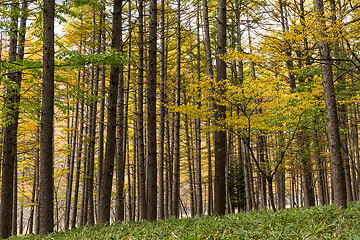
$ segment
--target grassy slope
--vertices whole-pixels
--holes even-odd
[[[54,233],[42,238],[33,235],[21,236],[11,239],[360,239],[360,203],[351,203],[346,211],[341,211],[331,206],[320,207],[291,209],[275,212],[265,210],[250,212],[242,212],[238,214],[222,216],[223,217],[209,216],[179,219],[171,219],[154,222],[145,222],[145,221],[107,225],[107,226],[97,225],[91,228],[86,227],[65,232]]]

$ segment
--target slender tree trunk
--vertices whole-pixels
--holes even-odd
[[[196,211],[197,215],[201,215],[203,214],[203,210],[202,187],[202,181],[201,174],[202,176],[201,155],[201,122],[200,118],[196,118],[198,119],[195,119],[195,140],[196,162],[196,203],[197,208]],[[196,18],[197,26],[197,76],[199,83],[201,80],[201,70],[200,68],[201,64],[200,39],[200,7],[199,0],[197,2],[197,14]],[[202,89],[198,88],[197,93],[197,98],[200,100],[195,104],[197,104],[197,108],[200,112],[201,106],[201,90]]]
[[[15,157],[14,167],[13,174],[14,172],[13,180],[14,178],[13,185],[13,208],[12,213],[13,211],[12,222],[12,235],[16,236],[18,231],[18,226],[17,222],[18,218],[18,209],[17,200],[18,200],[17,196],[18,192],[17,190],[18,182],[17,177],[18,179],[18,172],[17,174],[18,169],[17,156],[17,148],[16,148],[14,153]],[[17,146],[17,139],[15,145]]]
[[[208,11],[208,4],[207,0],[204,0],[202,1],[203,5],[203,12],[204,22],[205,44],[206,59],[207,67],[207,71],[208,75],[212,80],[213,78],[213,68],[211,54],[210,35],[210,29]]]
[[[318,188],[319,204],[323,207],[326,203],[326,197],[325,186],[324,177],[325,179],[324,171],[324,167],[322,163],[321,150],[321,148],[319,142],[320,139],[319,134],[317,129],[315,129],[314,132],[314,137],[313,142],[314,140],[315,155],[315,159],[317,170]],[[315,115],[314,125],[315,127],[317,123],[317,119]]]
[[[266,179],[264,175],[259,171],[258,173],[259,189],[259,208],[265,208],[267,205],[267,196],[266,191],[267,193],[266,184]],[[265,136],[263,135],[259,135],[258,138],[258,145],[257,143],[258,150],[257,148],[259,163],[262,164],[266,164],[265,157]],[[265,171],[267,170],[263,169],[261,170]]]
[[[137,118],[134,118],[133,124],[133,128],[134,132],[133,133],[134,149],[133,153],[134,157],[133,162],[133,171],[134,169],[133,178],[133,184],[134,194],[133,192],[134,200],[134,218],[137,219],[141,219],[139,218],[140,206],[140,199],[139,192],[140,194],[139,179],[139,160],[138,153],[139,155],[138,144],[138,129]],[[138,88],[134,87],[133,96],[133,111],[137,113],[137,89]]]
[[[359,148],[358,133],[357,118],[356,114],[357,114],[356,110],[356,106],[354,103],[353,111],[351,119],[351,139],[353,152],[353,156],[351,160],[352,176],[353,191],[354,195],[354,200],[357,201],[359,200],[359,184],[357,180],[357,174],[356,163],[359,162]]]
[[[205,49],[207,68],[207,73],[210,79],[213,80],[213,69],[211,53],[210,36],[210,32],[208,12],[208,4],[207,0],[203,0],[202,2],[204,23],[204,28],[205,40],[204,38],[205,45]],[[211,137],[209,133],[207,137],[208,159],[208,213],[209,215],[213,213],[213,187],[212,180],[213,182],[212,171],[212,166],[211,141]],[[213,104],[211,100],[210,99],[210,104],[211,108],[213,108]],[[211,123],[209,119],[208,122],[209,127]]]
[[[96,133],[97,107],[98,86],[99,78],[99,67],[93,65],[91,71],[91,79],[90,94],[94,96],[94,100],[90,103],[90,107],[89,111],[90,111],[89,135],[90,139],[89,145],[88,174],[86,195],[87,193],[87,207],[88,209],[86,218],[87,224],[91,226],[95,224],[93,196],[94,186],[95,150]],[[100,55],[101,34],[98,34],[99,39],[97,45],[96,53]],[[93,13],[93,25],[96,26],[96,22],[95,11]],[[95,41],[96,33],[94,29],[93,33],[94,47],[96,43]],[[95,52],[95,48],[93,51]]]
[[[356,147],[356,158],[357,174],[357,183],[359,187],[360,185],[360,148],[358,144]],[[356,103],[354,107],[354,118],[356,124],[358,120],[358,104]],[[359,195],[359,199],[360,197],[360,190],[358,187]],[[356,138],[357,143],[358,142],[358,138]],[[357,128],[358,127],[354,128],[357,129]],[[356,135],[357,137],[357,134]]]
[[[346,131],[345,132],[345,133],[340,136],[342,143],[342,156],[345,175],[347,199],[348,204],[349,202],[353,201],[352,185],[350,171],[349,157],[348,140],[348,136],[349,128],[348,124],[347,107],[343,104],[341,104],[339,108],[340,114],[339,112],[340,118],[340,128]]]
[[[77,146],[78,146],[76,154],[75,152],[73,153],[77,155],[76,156],[76,173],[74,191],[74,199],[72,211],[73,215],[72,214],[71,224],[71,228],[75,228],[76,222],[77,212],[78,206],[77,208],[78,199],[78,195],[80,182],[81,166],[81,162],[83,149],[83,145],[84,125],[84,101],[85,100],[81,99],[79,104],[81,104],[80,107],[81,110],[80,115],[80,125],[78,137],[79,139]],[[84,82],[85,78],[85,69],[83,69],[82,76],[82,82]],[[77,79],[80,79],[80,71],[79,74],[79,78]]]
[[[147,203],[149,207],[147,209],[147,220],[152,221],[157,219],[157,207],[150,207],[153,206],[157,206],[157,139],[156,134],[157,124],[156,117],[157,113],[156,108],[156,83],[157,55],[157,0],[150,0],[150,18],[149,41],[149,62],[148,91],[147,96],[148,102],[147,106],[148,110],[148,153],[147,186],[147,193],[148,199]]]
[[[232,134],[232,130],[230,130],[227,134],[227,142],[228,140],[227,147],[227,155],[225,169],[225,178],[226,198],[226,214],[233,214],[232,209],[230,193],[229,184],[229,172],[230,164],[232,164],[234,158],[233,156],[234,152],[233,151],[232,141],[233,136]],[[230,114],[230,117],[232,117],[232,108],[231,106],[229,110]]]
[[[243,158],[242,156],[243,161],[244,171],[245,179],[244,179],[246,199],[246,210],[249,211],[253,210],[253,206],[251,198],[251,188],[250,181],[252,181],[252,177],[250,175],[250,169],[251,167],[249,163],[250,161],[250,156],[248,146],[247,148],[246,144],[242,144],[243,148]],[[241,139],[237,140],[240,141],[241,141]],[[241,143],[238,144],[241,145]],[[249,140],[244,140],[247,141]]]
[[[100,93],[100,103],[99,116],[98,149],[98,158],[97,181],[97,203],[99,204],[100,202],[101,193],[102,187],[103,169],[104,159],[104,123],[105,101],[105,80],[106,76],[105,72],[105,68],[104,64],[101,68],[101,72],[102,72],[101,76]],[[99,42],[105,42],[105,39],[104,28],[100,28],[99,38]],[[104,21],[104,11],[102,8],[100,11],[99,21],[99,25],[102,26]],[[105,44],[103,44],[102,51],[103,53],[105,50]],[[98,211],[97,216],[100,216],[99,206],[97,207]],[[102,45],[98,43],[99,46]]]
[[[124,113],[124,135],[123,139],[124,157],[126,162],[126,153],[127,155],[127,165],[128,187],[128,197],[129,201],[128,203],[129,221],[133,221],[134,220],[133,209],[133,201],[132,196],[135,196],[132,194],[131,171],[131,167],[129,157],[130,157],[129,150],[129,144],[128,133],[129,129],[128,125],[129,119],[128,120],[129,110],[128,112],[129,106],[130,89],[131,73],[131,63],[132,62],[128,61],[127,66],[127,74],[125,94]],[[131,1],[129,1],[128,4],[128,15],[129,13],[128,25],[129,29],[132,25],[132,20],[131,15],[132,11],[131,6]],[[131,50],[132,46],[131,41],[128,41],[128,50],[127,55],[130,60],[131,57]],[[131,38],[132,34],[130,30],[128,37],[130,40]],[[133,165],[134,163],[135,155],[133,159]]]
[[[169,196],[168,200],[169,216],[173,216],[173,209],[174,201],[173,203],[174,187],[173,181],[174,179],[174,166],[175,138],[175,123],[174,118],[175,120],[175,115],[173,112],[172,115],[171,128],[169,120],[167,123],[167,127],[169,130],[167,138],[169,143],[168,146],[169,157],[168,161],[169,167],[168,166],[169,172],[168,170],[169,178]]]
[[[306,128],[302,128],[302,130],[299,137],[299,145],[301,153],[300,154],[302,171],[303,171],[303,178],[304,200],[304,206],[307,207],[314,206],[315,204],[315,199],[312,176],[312,172],[313,172],[309,149],[309,137],[307,133],[308,130]]]
[[[207,208],[208,214],[209,215],[213,214],[213,184],[212,160],[211,141],[211,134],[209,133],[208,132],[206,142],[207,140],[207,147],[208,155],[207,153],[208,165],[208,204]],[[211,126],[211,123],[209,119],[206,125]]]
[[[39,178],[39,157],[40,157],[39,153],[39,149],[38,146],[35,150],[35,162],[33,180],[33,187],[32,192],[31,203],[35,204],[37,202]],[[35,208],[35,207],[33,204],[30,209],[29,220],[28,232],[29,234],[33,233],[34,227],[34,214],[36,219]],[[39,129],[37,126],[36,132],[36,136],[37,144],[39,141],[39,136],[38,138],[39,133]]]
[[[43,44],[43,79],[42,102],[41,127],[41,141],[40,145],[41,149],[40,160],[40,193],[39,197],[40,211],[40,234],[45,234],[54,231],[54,207],[53,203],[54,197],[53,161],[53,127],[54,105],[54,16],[55,0],[44,0],[44,17],[43,21],[44,25],[43,30],[44,43]]]
[[[328,138],[328,142],[330,150],[331,175],[334,192],[335,207],[337,208],[341,207],[343,209],[347,208],[345,175],[344,171],[343,162],[341,156],[341,145],[338,120],[334,86],[329,44],[325,42],[326,36],[324,29],[325,24],[323,20],[324,14],[324,6],[322,0],[313,0],[314,7],[318,17],[318,33],[321,39],[318,43],[321,60],[322,78],[325,101],[325,105],[327,121]]]
[[[138,140],[137,139],[138,147],[138,162],[139,166],[138,168],[139,180],[138,178],[139,187],[138,192],[139,190],[140,216],[141,219],[146,219],[147,215],[147,209],[146,186],[145,158],[144,149],[144,134],[143,111],[143,95],[144,73],[144,59],[143,55],[144,51],[144,32],[143,28],[144,28],[143,24],[144,19],[143,12],[144,12],[143,5],[143,0],[139,0],[139,4],[138,8],[139,14],[139,31],[138,35],[139,41],[138,69],[138,117],[137,126],[138,130],[137,134]]]
[[[125,166],[125,161],[126,159],[124,146],[125,142],[123,141],[124,133],[124,101],[123,78],[123,69],[122,65],[119,76],[119,79],[118,104],[118,122],[117,137],[119,140],[117,144],[116,165],[116,204],[115,221],[125,221],[124,210],[125,201],[124,198],[124,188]]]
[[[226,130],[218,130],[214,132],[215,168],[214,201],[214,214],[221,215],[225,214],[226,198],[225,174],[226,158],[227,155],[226,150]],[[218,47],[217,52],[220,55],[226,53],[226,0],[218,0],[218,14],[217,21],[218,19],[217,34],[217,43]],[[224,60],[218,57],[216,58],[217,70],[217,88],[218,94],[222,95],[225,90],[222,81],[226,79],[226,64]],[[215,120],[217,125],[221,127],[220,123],[225,119],[226,115],[226,107],[221,105],[215,104],[216,113],[215,114]]]
[[[287,70],[288,68],[289,83],[291,91],[293,93],[296,86],[295,83],[295,78],[292,72],[293,68],[293,62],[291,58],[291,48],[290,44],[286,39],[285,43],[286,47],[286,55],[289,59],[286,62]],[[284,11],[283,1],[281,0],[279,0],[280,12],[281,21],[283,32],[284,32],[289,29],[287,29],[287,19],[285,18]]]
[[[119,68],[119,72],[118,95],[118,104],[117,125],[118,123],[117,132],[117,137],[119,140],[117,141],[116,166],[116,202],[115,221],[121,221],[125,220],[125,216],[124,207],[125,203],[124,196],[124,190],[125,168],[125,163],[126,157],[125,153],[124,128],[124,89],[123,72],[124,68],[122,63]],[[119,37],[118,35],[120,41],[119,46],[121,53],[123,48],[122,33],[122,1],[119,3],[121,7],[119,15]]]
[[[186,150],[187,155],[188,167],[189,178],[190,198],[190,204],[191,214],[192,218],[196,214],[195,207],[195,199],[194,192],[195,194],[193,179],[192,161],[191,152],[190,147],[191,149],[190,142],[189,127],[189,123],[187,113],[185,116],[185,126],[186,142],[186,146],[187,152]]]
[[[88,141],[84,140],[84,153],[83,168],[82,189],[82,196],[81,200],[80,217],[79,226],[85,226],[86,224],[86,220],[88,208],[87,209],[88,199],[87,189],[88,181],[88,171],[89,151],[89,145]],[[89,117],[90,113],[88,105],[85,106],[86,110],[85,117],[86,121],[84,122],[85,126],[85,140],[89,138]],[[85,87],[88,88],[90,87]]]
[[[40,167],[40,149],[39,145],[40,141],[40,127],[37,127],[36,134],[36,142],[38,145],[37,149],[36,147],[35,166],[35,174],[36,178],[35,177],[34,182],[36,179],[35,191],[35,197],[37,205],[35,208],[35,214],[34,212],[35,217],[34,228],[34,233],[37,235],[41,234],[40,233],[40,223],[39,200],[39,192]],[[40,115],[41,114],[38,114],[38,119]]]
[[[172,214],[175,218],[179,218],[180,202],[180,113],[178,110],[175,114],[175,137],[174,142],[175,146],[174,151],[174,171],[173,180],[174,184],[173,191],[173,203]],[[176,51],[176,83],[175,102],[175,106],[178,107],[180,106],[180,102],[181,96],[180,97],[181,83],[181,31],[180,27],[181,17],[181,1],[177,0],[177,21],[176,34],[177,38]]]
[[[72,144],[70,151],[71,151],[70,156],[71,157],[69,167],[69,172],[67,178],[67,183],[65,204],[66,204],[65,208],[64,227],[65,230],[69,229],[70,217],[71,200],[72,194],[73,180],[73,176],[75,160],[76,151],[75,151],[77,144],[76,146],[78,134],[77,132],[78,126],[79,104],[77,100],[76,104],[75,111],[75,121],[74,119],[75,124],[74,125]],[[79,73],[79,79],[80,77],[80,71]]]
[[[159,219],[163,219],[165,217],[164,202],[164,158],[165,126],[165,83],[166,77],[165,54],[165,1],[161,0],[161,12],[160,43],[160,94],[159,125],[159,182],[159,198],[158,202],[159,210]]]
[[[0,219],[0,238],[7,238],[11,236],[12,232],[12,223],[13,215],[17,215],[13,211],[14,202],[13,204],[14,180],[14,167],[17,161],[16,154],[18,111],[16,106],[16,101],[19,95],[19,89],[11,89],[9,85],[7,88],[6,103],[6,107],[8,110],[8,121],[5,126],[3,135],[4,137],[3,148],[2,177]],[[9,50],[9,62],[16,62],[17,46],[17,40],[18,28],[17,30],[18,20],[17,14],[18,8],[18,3],[12,0],[11,5],[12,16],[11,17],[11,24]],[[20,87],[18,81],[16,73],[11,73],[12,70],[10,70],[9,81],[14,83]]]
[[[173,172],[172,157],[170,133],[170,123],[168,119],[165,121],[166,127],[166,175],[165,190],[166,188],[165,195],[165,217],[166,219],[170,217],[171,213],[172,205],[171,207],[172,199],[172,186]],[[169,116],[168,112],[166,110],[165,116]]]
[[[18,200],[17,196],[18,194],[17,185],[17,129],[19,116],[19,112],[18,107],[14,106],[16,107],[15,112],[14,122],[15,126],[15,130],[13,133],[15,137],[15,144],[13,144],[15,161],[14,162],[14,171],[13,204],[13,210],[12,229],[13,235],[17,235],[17,229],[18,231],[17,222],[17,209],[18,203],[17,205]],[[22,15],[20,23],[19,36],[18,59],[22,61],[24,58],[25,44],[26,26],[28,6],[28,2],[26,0],[22,2],[21,16]],[[21,88],[22,74],[23,73],[19,72],[16,77],[16,83],[19,89],[16,91],[20,91]],[[19,92],[14,95],[15,105],[20,101],[20,96]],[[20,228],[20,234],[22,234],[22,225]],[[23,214],[23,206],[21,210]],[[21,222],[23,217],[20,217]]]
[[[114,165],[114,160],[116,148],[116,110],[118,90],[119,74],[119,66],[111,66],[110,79],[109,91],[108,100],[108,113],[107,130],[106,149],[103,170],[102,188],[100,200],[99,205],[99,222],[102,223],[110,222],[110,214],[111,192],[113,175]],[[112,40],[112,47],[120,51],[120,39],[119,35],[121,27],[121,20],[122,0],[115,0],[114,3],[113,17]]]

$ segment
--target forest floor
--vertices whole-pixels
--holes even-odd
[[[241,212],[236,214],[221,216],[205,216],[188,218],[163,220],[154,222],[148,222],[144,221],[115,223],[110,225],[98,225],[91,227],[84,227],[63,232],[56,232],[44,237],[33,235],[18,236],[10,239],[360,239],[360,203],[350,203],[347,209],[342,211],[333,207],[333,205],[323,207],[301,208],[288,209],[275,212],[268,210],[264,210],[249,212]]]

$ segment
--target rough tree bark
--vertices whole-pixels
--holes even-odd
[[[18,111],[17,104],[17,100],[19,97],[19,89],[15,89],[10,86],[7,87],[6,102],[6,107],[9,111],[6,124],[3,130],[4,139],[3,144],[2,178],[0,220],[0,238],[7,238],[11,236],[12,230],[12,222],[13,214],[14,168],[16,161],[16,152]],[[11,10],[12,12],[11,21],[9,51],[9,62],[15,62],[17,53],[17,40],[18,28],[17,30],[18,20],[17,14],[18,8],[18,3],[15,1],[11,1]],[[19,87],[19,85],[16,73],[11,73],[10,69],[9,81]]]
[[[44,14],[43,25],[43,80],[42,101],[41,124],[41,138],[40,147],[41,151],[40,158],[40,192],[39,196],[40,218],[40,234],[45,234],[54,231],[54,206],[53,202],[54,198],[53,160],[53,127],[54,105],[54,26],[55,0],[44,0],[44,5],[43,10]]]
[[[180,113],[178,110],[175,114],[175,126],[174,133],[175,131],[174,148],[174,168],[173,181],[174,185],[173,190],[172,210],[172,214],[175,218],[179,218],[180,198]],[[180,27],[181,17],[180,10],[181,12],[181,1],[177,0],[177,20],[176,35],[177,39],[176,50],[176,79],[175,106],[178,107],[180,106],[180,102],[181,76],[181,31]]]
[[[149,46],[149,65],[148,88],[147,96],[148,100],[147,108],[148,118],[148,147],[147,190],[147,195],[148,199],[147,203],[149,207],[147,213],[147,220],[151,221],[157,219],[157,198],[157,138],[156,134],[157,124],[156,97],[156,83],[157,55],[157,0],[150,0],[150,13]]]
[[[111,192],[113,175],[114,165],[114,160],[116,148],[116,111],[118,90],[119,74],[119,67],[115,65],[111,66],[110,79],[109,91],[108,98],[108,112],[107,131],[106,146],[105,157],[103,167],[103,171],[102,188],[99,205],[99,223],[105,223],[110,221],[110,214]],[[121,24],[120,17],[121,19],[122,0],[114,0],[113,17],[112,40],[112,47],[118,50],[120,49],[120,40],[119,35],[121,26],[119,25]]]
[[[334,204],[336,208],[340,207],[343,209],[347,208],[345,176],[341,153],[341,146],[338,117],[333,78],[332,67],[329,43],[325,41],[327,37],[325,32],[324,13],[324,5],[322,0],[313,0],[314,7],[317,15],[318,44],[321,60],[322,80],[324,93],[328,136],[328,143],[330,151],[330,157],[331,173],[332,185],[334,193]]]
[[[196,118],[195,121],[195,141],[196,163],[196,212],[199,216],[203,214],[203,209],[202,188],[202,180],[201,173],[202,175],[201,162],[201,118]],[[200,5],[199,0],[197,2],[197,13],[196,17],[197,27],[197,76],[199,83],[201,80],[201,71],[200,66],[201,66],[200,37]],[[197,105],[197,109],[201,112],[201,88],[197,88],[197,96],[198,100],[195,104]]]
[[[214,195],[214,214],[221,215],[225,214],[226,198],[225,174],[226,156],[227,155],[226,150],[226,130],[218,130],[214,132],[214,140],[215,162],[215,172]],[[217,51],[218,55],[226,53],[226,0],[218,0],[218,14],[217,21],[218,19],[217,34]],[[226,79],[226,64],[224,60],[218,57],[216,58],[217,70],[217,76],[216,81],[218,82],[216,91],[221,95],[224,90],[221,82]],[[220,124],[226,116],[226,107],[215,103],[215,123],[220,127],[222,126]]]
[[[139,0],[138,4],[139,18],[138,16],[139,22],[138,26],[139,28],[138,38],[139,40],[138,47],[139,45],[138,62],[138,108],[137,115],[138,113],[137,126],[137,131],[138,155],[138,172],[139,176],[138,181],[139,187],[138,191],[139,197],[139,203],[140,219],[146,219],[147,215],[146,186],[145,165],[144,142],[144,133],[143,110],[143,95],[144,73],[144,37],[144,4],[143,0]]]
[[[101,72],[100,95],[99,121],[98,140],[98,158],[97,181],[97,202],[99,203],[100,201],[102,186],[103,169],[104,153],[104,123],[105,101],[105,84],[106,76],[105,72],[105,68],[104,64],[101,68]],[[102,26],[104,21],[104,9],[101,9],[100,12],[99,21],[99,25]],[[101,27],[100,30],[101,40],[99,36],[99,39],[100,43],[105,41],[105,31],[103,27]],[[103,45],[102,50],[102,52],[105,52],[105,44],[101,44]],[[100,215],[99,210],[99,206],[97,209],[98,216]]]
[[[123,75],[124,67],[122,63],[119,67],[118,92],[118,99],[117,128],[117,139],[118,137],[116,152],[116,198],[115,221],[123,221],[125,218],[124,206],[125,202],[124,197],[124,190],[125,168],[125,160],[126,158],[125,153],[124,128],[124,73]],[[119,30],[118,34],[119,40],[119,46],[121,53],[123,48],[122,33],[122,9],[120,9],[119,22]]]
[[[164,202],[164,150],[165,144],[164,146],[165,134],[165,81],[166,77],[165,58],[165,1],[161,0],[161,16],[160,39],[160,94],[159,98],[160,102],[159,117],[159,159],[159,198],[158,202],[159,208],[159,219],[163,219],[165,217]]]

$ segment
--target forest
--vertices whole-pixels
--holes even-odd
[[[360,197],[359,101],[360,73],[360,1],[356,0],[226,0],[111,0],[0,0],[0,128],[1,193],[0,216],[0,239],[20,234],[43,234],[97,224],[127,221],[174,219],[206,215],[222,216],[228,214],[267,209],[275,213],[281,209],[331,205],[344,211]]]

